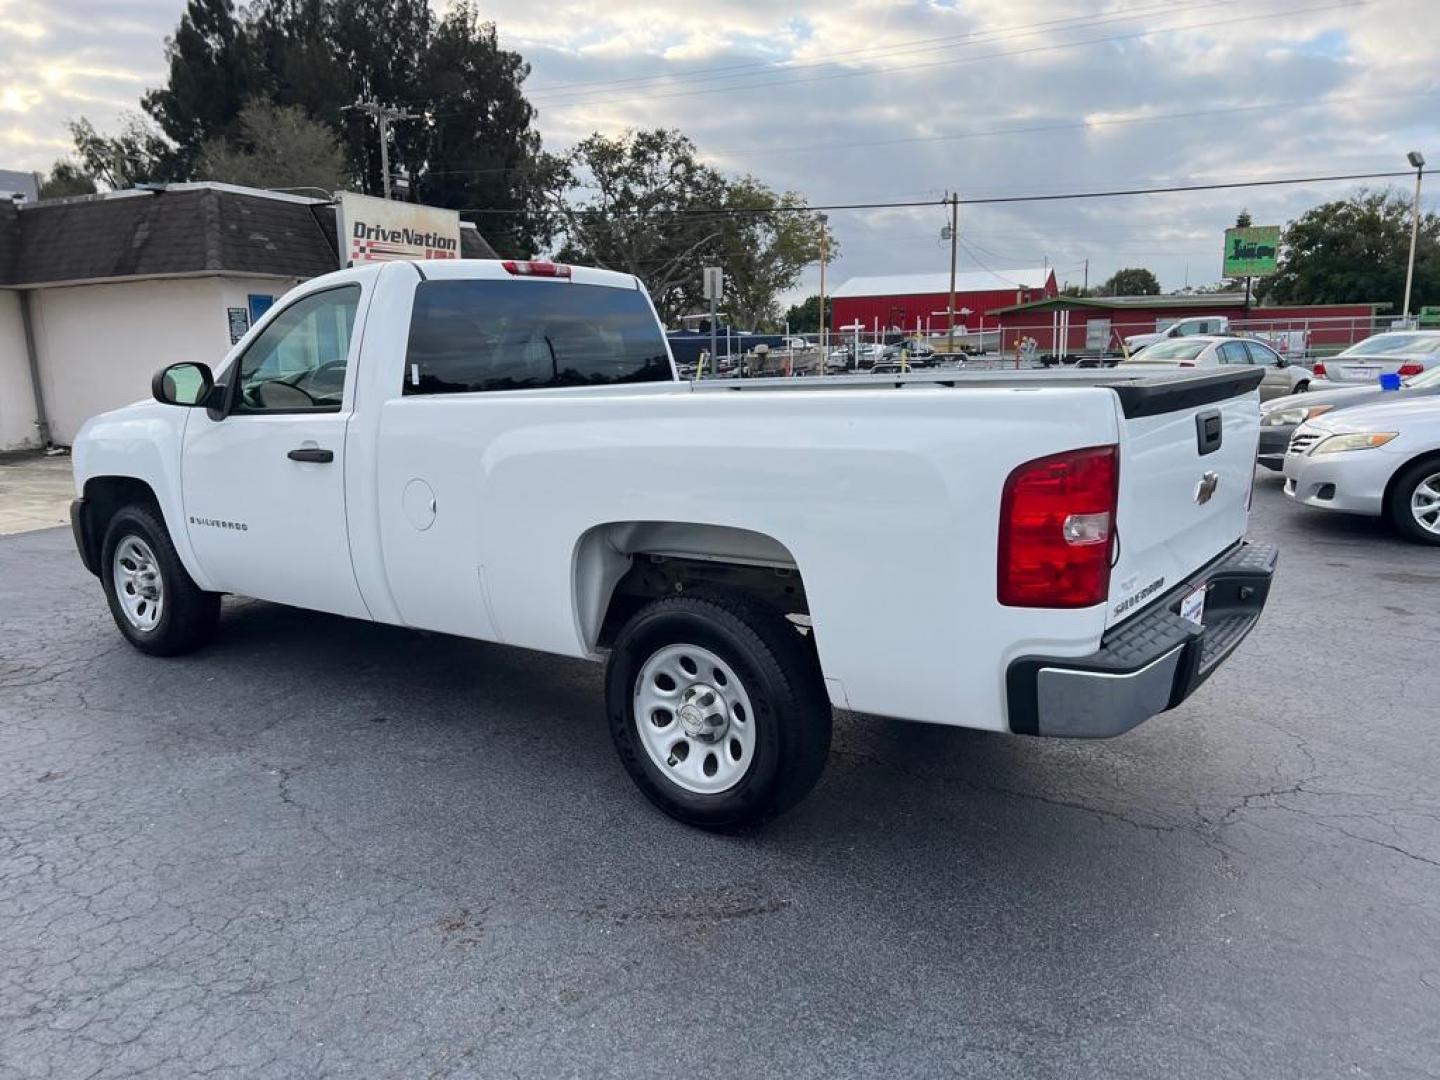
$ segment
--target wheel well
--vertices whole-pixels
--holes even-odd
[[[163,514],[153,490],[146,482],[131,477],[117,476],[102,476],[89,479],[84,486],[85,512],[80,525],[80,540],[85,546],[86,565],[98,574],[99,558],[105,532],[115,513],[125,506],[140,505],[150,508],[163,520]]]
[[[607,647],[627,620],[645,604],[664,597],[716,591],[742,593],[789,617],[798,626],[809,627],[809,606],[799,568],[789,550],[774,538],[753,531],[720,526],[671,522],[621,522],[598,527],[587,532],[577,546],[575,565],[575,593],[582,637],[590,647]]]
[[[1392,495],[1401,475],[1419,462],[1433,462],[1440,465],[1440,450],[1419,454],[1405,462],[1396,469],[1387,483],[1382,502],[1382,508],[1388,513]]]

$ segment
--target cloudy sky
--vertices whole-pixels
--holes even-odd
[[[1440,166],[1440,40],[1433,34],[1437,0],[788,0],[492,0],[481,9],[534,68],[528,87],[547,146],[561,150],[589,132],[662,125],[680,127],[717,166],[803,193],[813,204],[937,199],[952,189],[970,197],[1400,170],[1407,150],[1418,147]],[[162,77],[162,40],[178,21],[182,0],[0,0],[0,168],[44,169],[69,147],[63,122],[83,113],[104,129]],[[1168,289],[1217,279],[1221,232],[1243,205],[1259,224],[1279,223],[1356,185],[1316,185],[1243,191],[961,208],[962,266],[1000,269],[1050,263],[1062,280],[1080,281],[1087,258],[1092,284],[1125,264],[1150,266]],[[831,213],[844,254],[833,276],[944,269],[948,250],[938,237],[946,212],[929,207]]]

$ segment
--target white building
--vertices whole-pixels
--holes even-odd
[[[335,209],[330,202],[212,183],[194,183],[42,202],[0,203],[0,450],[70,443],[87,417],[148,396],[152,373],[164,365],[186,359],[215,364],[258,316],[297,282],[338,269]],[[464,257],[495,257],[474,227],[461,229]]]

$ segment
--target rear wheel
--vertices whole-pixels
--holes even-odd
[[[1306,393],[1310,388],[1310,384],[1308,381],[1302,380],[1295,387],[1293,393]]]
[[[655,805],[677,819],[704,828],[723,830],[759,823],[793,806],[811,790],[823,769],[831,740],[831,709],[812,648],[781,615],[741,597],[672,597],[649,604],[628,622],[616,639],[607,670],[607,708],[614,744],[631,778]]]
[[[211,640],[217,627],[221,596],[201,590],[186,571],[177,554],[167,530],[157,514],[147,507],[129,506],[118,510],[108,525],[102,547],[101,578],[114,621],[123,635],[137,648],[153,655],[169,656],[187,652]]]
[[[1412,541],[1440,546],[1440,458],[1414,463],[1401,473],[1392,486],[1386,510],[1391,522],[1401,534]]]

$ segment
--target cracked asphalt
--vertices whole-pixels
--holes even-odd
[[[1440,551],[1404,545],[1379,525],[1293,508],[1268,475],[1258,485],[1252,535],[1282,544],[1281,572],[1263,623],[1221,672],[1184,706],[1111,743],[1046,742],[840,716],[831,766],[812,798],[768,829],[736,838],[705,835],[663,819],[634,791],[613,755],[600,708],[600,670],[587,664],[242,601],[227,601],[220,639],[201,654],[164,662],[125,647],[63,529],[0,539],[0,1077],[364,1077],[927,1076],[1156,1078],[1440,1076],[1440,737],[1433,675],[1440,636]]]

